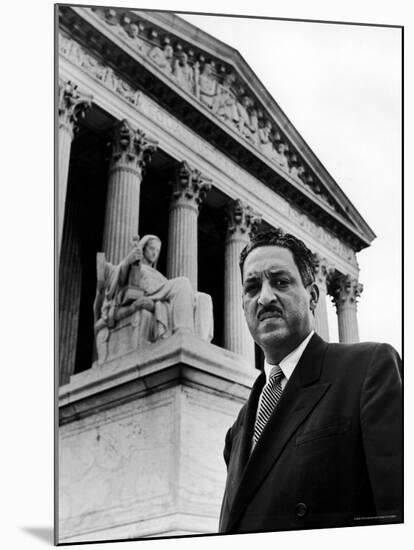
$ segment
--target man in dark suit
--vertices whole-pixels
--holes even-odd
[[[265,367],[253,386],[250,396],[226,436],[224,456],[228,471],[220,519],[220,532],[238,533],[402,522],[402,408],[400,360],[395,350],[387,344],[366,343],[354,344],[327,344],[314,331],[314,313],[319,294],[315,279],[312,255],[301,240],[277,230],[257,235],[242,252],[240,261],[243,283],[243,307],[250,332],[265,354]]]

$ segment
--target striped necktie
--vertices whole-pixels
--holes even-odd
[[[263,390],[262,397],[259,410],[254,428],[254,444],[256,444],[277,403],[282,393],[281,382],[283,375],[283,373],[279,365],[277,365],[271,369],[269,379]]]

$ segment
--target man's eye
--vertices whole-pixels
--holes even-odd
[[[246,283],[244,286],[244,292],[250,294],[252,294],[258,291],[259,287],[259,284],[254,282],[249,282],[251,283]]]
[[[290,282],[286,279],[277,279],[273,281],[270,283],[277,288],[282,288],[287,286],[289,283]]]

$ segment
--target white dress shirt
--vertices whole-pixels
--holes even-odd
[[[283,377],[281,379],[281,387],[282,391],[283,391],[288,381],[301,357],[307,345],[314,334],[314,330],[312,330],[306,338],[291,352],[286,356],[278,363],[283,373]],[[264,365],[264,369],[266,377],[266,384],[268,383],[271,370],[276,366],[265,361]],[[260,408],[263,392],[264,386],[262,392],[259,398],[256,414],[256,418]]]

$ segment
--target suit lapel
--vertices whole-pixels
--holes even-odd
[[[233,444],[231,452],[232,458],[231,471],[232,469],[231,482],[229,476],[227,480],[226,490],[229,506],[231,507],[238,486],[250,454],[251,441],[256,414],[258,400],[261,392],[266,380],[265,374],[261,373],[254,384],[247,402],[244,414],[242,421],[233,435]]]
[[[254,411],[249,411],[252,416],[246,417],[247,422],[243,430],[243,438],[241,444],[241,452],[246,460],[243,472],[240,476],[240,482],[234,496],[233,505],[230,510],[228,526],[229,531],[239,518],[254,494],[282,452],[286,444],[300,425],[310,413],[329,388],[330,384],[318,384],[327,345],[316,333],[311,339],[295,369],[273,413],[264,429],[260,438],[249,458],[250,446],[258,399],[257,394],[251,404],[255,406]]]
[[[263,371],[257,379],[252,390],[251,394],[247,403],[245,419],[242,429],[241,440],[241,450],[240,454],[241,458],[242,468],[244,468],[249,459],[254,426],[255,422],[258,402],[261,392],[266,381],[266,377]],[[243,473],[241,469],[240,474]]]

